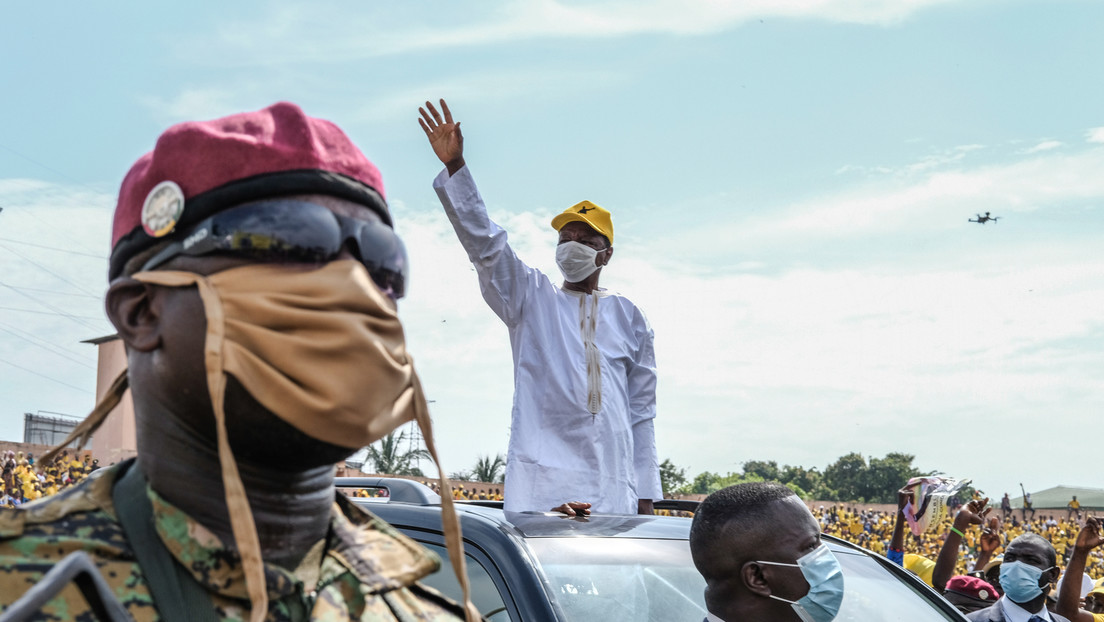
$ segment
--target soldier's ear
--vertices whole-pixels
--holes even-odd
[[[106,313],[127,348],[145,352],[151,351],[161,346],[161,317],[157,295],[159,288],[127,277],[123,277],[112,282],[105,298]]]

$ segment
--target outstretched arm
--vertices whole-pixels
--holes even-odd
[[[887,558],[896,563],[903,566],[904,522],[905,524],[904,509],[913,496],[913,490],[909,488],[904,488],[899,490],[897,494],[898,500],[894,529],[888,551]]]
[[[949,579],[953,576],[955,567],[958,561],[959,549],[964,531],[972,525],[983,525],[991,509],[987,507],[988,498],[978,500],[972,500],[957,513],[951,529],[947,534],[943,545],[932,573],[932,586],[938,592],[942,594]]]
[[[419,112],[421,116],[419,123],[425,133],[436,155],[446,167],[450,176],[454,174],[466,165],[463,158],[463,139],[459,122],[454,122],[450,111],[444,99],[440,99],[443,117],[432,103],[427,101],[424,108],[420,107]]]
[[[1065,570],[1066,576],[1078,580],[1068,580],[1062,581],[1057,604],[1056,612],[1074,622],[1093,622],[1094,615],[1079,608],[1081,582],[1078,578],[1083,575],[1088,556],[1092,549],[1104,544],[1104,538],[1101,534],[1099,519],[1090,517],[1080,531],[1076,539],[1073,550]]]
[[[454,121],[447,103],[442,99],[440,103],[443,114],[429,101],[421,108],[419,122],[437,156],[447,167],[434,180],[433,185],[446,214],[477,273],[484,299],[496,314],[509,326],[516,326],[529,293],[545,282],[552,286],[546,277],[520,260],[509,244],[505,230],[491,220],[470,171],[463,158],[463,138],[460,131],[460,123]]]

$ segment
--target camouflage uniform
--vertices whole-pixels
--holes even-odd
[[[381,520],[355,506],[342,495],[337,495],[327,540],[307,557],[321,564],[299,575],[266,563],[265,570],[269,601],[268,622],[293,621],[294,611],[307,611],[311,621],[346,621],[417,620],[427,622],[462,619],[462,610],[416,580],[439,569],[439,559]],[[143,575],[113,509],[111,490],[122,465],[96,471],[88,480],[51,497],[13,509],[0,510],[0,607],[5,607],[34,585],[53,565],[74,551],[87,551],[135,622],[160,620]],[[249,602],[239,556],[211,532],[149,489],[157,532],[173,556],[211,593],[212,601],[220,620],[248,620]],[[42,608],[42,620],[91,619],[90,608],[72,584]],[[315,588],[304,584],[302,577],[313,583],[317,573]]]

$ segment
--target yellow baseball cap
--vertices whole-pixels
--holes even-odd
[[[557,231],[561,230],[568,222],[582,222],[607,238],[612,246],[614,240],[612,221],[610,212],[590,201],[584,200],[569,208],[552,219],[551,226]]]

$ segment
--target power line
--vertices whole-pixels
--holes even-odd
[[[39,373],[6,360],[0,359],[1,362],[16,368],[40,377],[65,386],[82,392],[88,394],[94,395],[94,393],[84,388],[73,385],[61,380]]]
[[[31,158],[5,145],[0,144],[0,148],[1,148],[21,158],[55,174],[71,182],[82,185],[80,182],[57,170],[45,164]]]
[[[91,369],[97,369],[94,365],[89,364],[88,362],[79,360],[68,355],[68,353],[53,345],[43,341],[34,336],[29,337],[24,334],[18,334],[22,331],[13,330],[10,326],[0,325],[0,330],[8,333],[20,339],[70,361]]]
[[[73,243],[74,246],[82,248],[91,253],[91,250],[81,241],[67,234],[67,229],[51,226],[51,224],[39,216],[35,210],[23,210],[19,213],[25,214],[49,229],[52,235],[63,237],[69,242]],[[83,187],[94,193],[99,193],[99,190],[88,184],[82,184],[63,175],[62,176],[73,181],[79,187]],[[26,185],[33,185],[24,180],[15,179],[9,181],[14,181],[22,183]],[[39,188],[34,188],[29,192],[39,191]],[[54,183],[52,182],[43,182],[46,183]]]
[[[18,294],[35,302],[75,322],[93,330],[98,330],[98,327],[87,322],[76,316],[69,314],[58,308],[19,290],[5,283],[0,282],[0,286],[10,289]]]
[[[41,270],[70,285],[79,291],[89,295],[95,296],[96,294],[83,289],[82,287],[51,270],[13,250],[2,244],[0,244],[0,248],[6,250],[37,267]]]
[[[100,300],[102,297],[89,294],[66,292],[60,292],[60,291],[26,287],[9,285],[11,288],[24,291],[43,293],[58,295],[88,298],[96,300]]]
[[[107,261],[107,257],[101,255],[59,248],[8,238],[0,237],[0,241],[1,241],[28,246],[65,253],[88,257]]]
[[[0,310],[28,313],[42,315],[51,315],[71,318],[75,318],[91,320],[97,320],[102,318],[86,316],[78,316],[31,309],[27,309],[12,307],[0,307]]]

